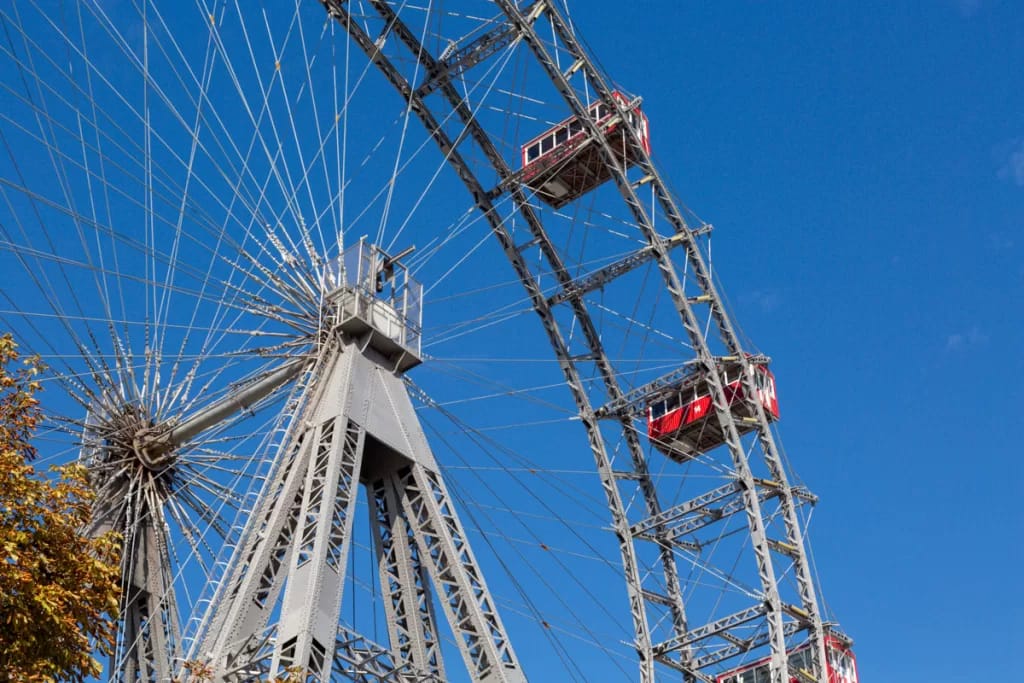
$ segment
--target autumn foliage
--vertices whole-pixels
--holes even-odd
[[[111,533],[93,539],[82,533],[89,521],[93,494],[83,467],[75,465],[52,469],[49,477],[40,474],[30,463],[37,456],[31,440],[42,418],[36,394],[41,390],[38,358],[20,359],[15,342],[7,335],[0,337],[0,650],[1,676],[24,681],[80,680],[100,674],[101,668],[95,656],[111,652],[119,594],[119,569],[117,537]]]

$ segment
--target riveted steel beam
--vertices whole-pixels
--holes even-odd
[[[457,77],[467,70],[507,48],[518,36],[516,30],[508,24],[503,24],[484,33],[472,41],[462,46],[454,46],[436,62],[433,70],[428,72],[424,81],[416,90],[416,96],[425,97],[435,90],[443,83]]]
[[[577,299],[591,292],[602,288],[615,279],[631,271],[652,260],[656,251],[650,246],[644,247],[614,263],[604,267],[579,279],[574,280],[564,287],[547,301],[553,306],[573,299]],[[663,246],[668,249],[679,242],[679,237],[672,236],[663,240]]]

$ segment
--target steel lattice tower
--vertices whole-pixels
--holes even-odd
[[[256,672],[275,676],[295,664],[319,680],[328,679],[335,666],[335,649],[343,650],[338,660],[366,668],[345,634],[338,635],[337,615],[341,607],[358,484],[366,485],[372,504],[372,523],[392,646],[390,653],[395,675],[444,680],[431,580],[474,680],[514,683],[525,680],[414,411],[400,373],[419,363],[420,289],[391,258],[361,242],[345,253],[344,263],[353,270],[338,269],[340,284],[325,295],[333,314],[306,388],[309,398],[282,449],[281,461],[264,494],[230,573],[214,603],[200,652],[212,662],[218,676],[246,681]]]

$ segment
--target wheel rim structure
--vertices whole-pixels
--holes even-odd
[[[78,456],[87,465],[100,489],[95,525],[125,532],[122,617],[117,652],[111,662],[111,679],[166,680],[201,658],[222,625],[231,587],[243,584],[247,550],[284,486],[288,444],[305,422],[327,358],[336,349],[329,281],[341,253],[366,235],[426,284],[423,368],[408,374],[404,385],[416,402],[453,500],[472,523],[455,535],[485,549],[480,562],[511,637],[530,641],[522,666],[528,677],[590,680],[592,652],[608,658],[625,679],[715,681],[725,670],[769,657],[772,682],[827,680],[824,624],[803,535],[814,495],[791,483],[763,404],[757,397],[756,369],[768,361],[750,352],[736,331],[710,271],[710,230],[665,187],[639,129],[624,124],[641,100],[624,96],[583,48],[563,10],[549,1],[392,2],[312,0],[260,4],[199,0],[171,11],[155,2],[77,3],[54,13],[32,1],[0,11],[6,37],[2,81],[10,107],[1,119],[3,323],[51,366],[55,418],[46,436],[54,459]],[[436,632],[424,560],[357,528],[351,538],[332,676],[362,680],[491,680],[472,666],[457,632]],[[573,116],[587,139],[586,153],[605,182],[554,209],[521,171],[520,150],[532,137]],[[652,447],[646,435],[646,407],[682,377],[700,373],[721,440],[706,452],[676,462]],[[417,656],[397,644],[395,608],[381,597],[374,557],[388,556],[407,587],[417,585],[424,630]],[[350,518],[359,508],[400,529],[395,485],[349,494]],[[582,467],[589,460],[590,480],[566,489],[561,458],[543,440],[576,447],[564,459]],[[287,621],[287,607],[267,611],[251,650],[276,646],[275,620]],[[580,575],[562,557],[597,559],[603,580]],[[739,369],[747,415],[737,416],[727,366]],[[786,652],[808,640],[810,669],[791,670]],[[569,520],[602,507],[603,521],[590,530]],[[615,617],[603,603],[612,593],[629,611]],[[602,581],[617,575],[622,588],[601,595]],[[593,113],[600,102],[624,131]],[[454,651],[467,660],[467,673],[453,671]],[[527,369],[546,347],[541,370]]]

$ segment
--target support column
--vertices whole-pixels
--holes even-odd
[[[461,640],[461,650],[468,669],[476,681],[489,682],[501,681],[511,683],[525,680],[513,653],[464,531],[452,505],[443,482],[438,473],[416,462],[396,473],[402,489],[403,506],[410,523],[422,556],[429,559],[428,567],[440,594],[450,625]]]
[[[481,683],[525,683],[524,678],[466,537],[449,498],[403,380],[394,363],[375,348],[373,335],[351,336],[339,330],[336,343],[324,351],[322,371],[308,389],[310,397],[293,429],[300,430],[281,451],[291,454],[263,493],[258,521],[246,531],[230,582],[212,609],[202,655],[213,660],[219,679],[243,678],[246,671],[264,671],[272,677],[293,665],[321,682],[330,678],[345,586],[346,562],[351,543],[358,483],[366,484],[394,667],[443,681],[444,674],[432,592],[440,599],[472,680]]]
[[[294,665],[320,680],[329,679],[344,585],[346,565],[357,493],[356,488],[363,453],[364,430],[351,419],[330,417],[320,425],[315,443],[315,452],[308,469],[300,523],[301,529],[293,555],[282,605],[275,652],[270,671],[279,673]]]
[[[417,670],[429,673],[443,680],[445,676],[436,626],[437,622],[427,574],[410,528],[401,508],[401,497],[393,475],[374,481],[371,486],[374,506],[372,518],[379,573],[393,657],[397,665],[409,665]]]

